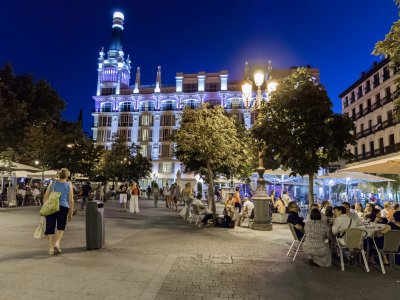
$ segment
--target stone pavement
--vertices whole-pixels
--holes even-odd
[[[85,244],[84,212],[80,212],[67,227],[61,256],[49,257],[46,253],[46,240],[33,240],[33,233],[39,220],[37,207],[0,209],[0,299],[196,299],[400,299],[400,270],[389,271],[383,276],[375,265],[369,274],[357,266],[347,266],[344,273],[338,267],[324,268],[310,267],[304,254],[300,253],[294,264],[285,256],[292,238],[286,225],[274,225],[274,230],[270,232],[253,231],[247,228],[224,229],[220,228],[200,228],[177,217],[177,213],[164,207],[152,208],[152,201],[140,200],[141,214],[136,215],[120,212],[116,204],[106,204],[106,245],[102,250],[86,251]]]

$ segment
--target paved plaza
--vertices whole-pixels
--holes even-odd
[[[63,255],[51,257],[47,255],[47,240],[33,240],[33,233],[39,220],[38,207],[0,209],[0,299],[209,299],[400,299],[400,270],[388,270],[386,275],[381,274],[377,266],[372,266],[370,274],[357,266],[348,266],[344,273],[336,266],[327,269],[309,266],[304,254],[300,253],[298,259],[293,263],[285,256],[292,238],[286,225],[275,225],[272,232],[253,231],[247,228],[224,229],[220,228],[202,228],[178,218],[177,213],[164,207],[152,208],[152,201],[141,199],[141,214],[135,215],[120,211],[116,204],[106,204],[106,245],[102,250],[88,251],[85,247],[85,217],[81,211],[67,227],[62,247]]]

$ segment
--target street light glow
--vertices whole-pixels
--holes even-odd
[[[254,80],[257,87],[259,87],[263,84],[264,80],[264,74],[261,72],[256,72],[254,75]]]
[[[276,81],[271,81],[273,82],[269,82],[267,86],[268,92],[269,93],[274,92],[272,91],[276,91],[278,84]]]

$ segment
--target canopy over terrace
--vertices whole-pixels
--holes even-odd
[[[344,171],[359,172],[363,172],[379,174],[400,174],[400,155],[399,155],[388,158],[381,159],[370,162],[360,164],[343,169]]]
[[[328,180],[331,182],[330,185],[341,184],[355,184],[363,182],[389,182],[394,181],[394,180],[382,177],[364,173],[360,172],[359,172],[336,171],[336,172],[321,176],[318,177],[318,180],[324,180],[322,181]]]

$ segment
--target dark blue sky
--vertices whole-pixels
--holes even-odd
[[[371,55],[375,41],[382,39],[399,15],[392,0],[244,0],[169,0],[90,1],[80,0],[58,1],[2,0],[0,14],[0,64],[11,60],[17,73],[32,73],[37,78],[46,78],[67,102],[69,106],[63,116],[70,119],[76,119],[80,108],[84,109],[84,129],[90,133],[92,99],[96,89],[98,52],[102,46],[109,47],[113,11],[119,9],[125,14],[124,51],[131,56],[132,66],[141,66],[142,84],[151,84],[155,82],[157,65],[162,65],[162,82],[173,83],[176,72],[217,71],[227,69],[230,73],[230,79],[241,79],[245,61],[264,64],[271,59],[274,67],[281,68],[308,64],[320,68],[322,83],[326,86],[336,112],[342,109],[337,95],[358,78],[361,72],[369,67],[378,58]]]

